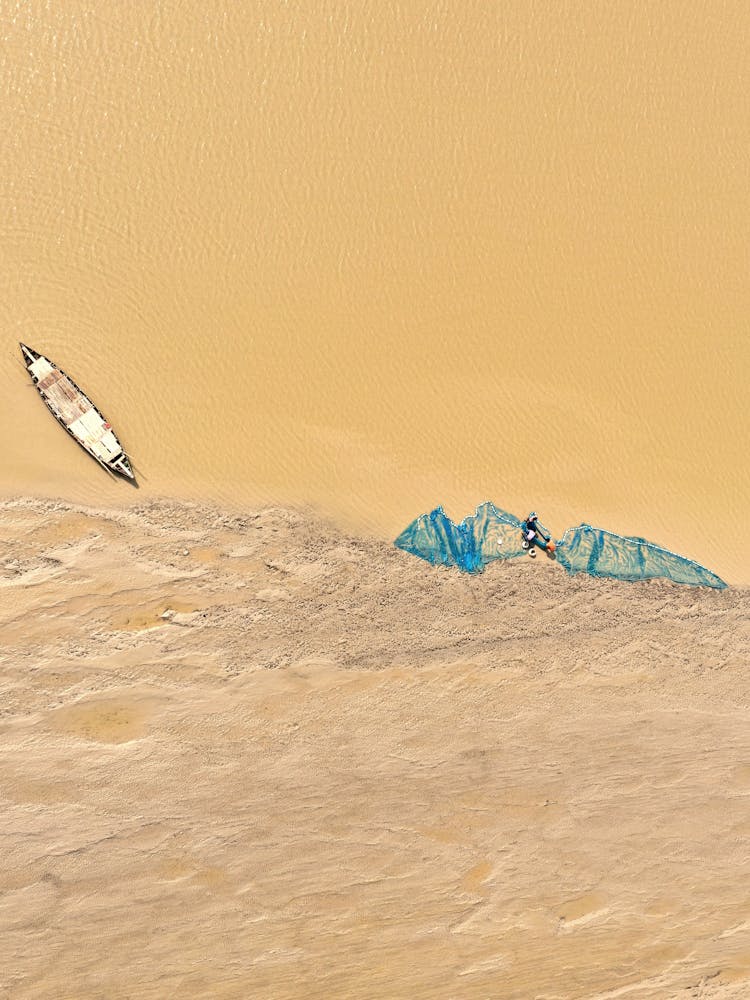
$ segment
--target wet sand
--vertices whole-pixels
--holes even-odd
[[[4,545],[0,568],[3,757],[0,766],[4,860],[0,881],[0,998],[228,997],[589,998],[740,1000],[750,992],[750,931],[746,887],[750,871],[750,698],[747,590],[699,591],[662,582],[627,584],[569,577],[546,560],[494,564],[477,579],[430,567],[380,542],[347,535],[309,511],[262,507],[241,516],[210,506],[147,501],[128,511],[17,499],[0,505]]]

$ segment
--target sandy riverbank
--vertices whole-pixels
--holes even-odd
[[[4,862],[0,882],[0,997],[283,997],[740,998],[750,989],[750,939],[746,887],[750,866],[750,683],[747,676],[749,591],[708,592],[657,582],[632,585],[569,577],[544,561],[494,565],[478,579],[434,569],[381,543],[346,536],[308,511],[259,510],[240,517],[212,508],[151,501],[125,511],[98,511],[65,503],[19,500],[0,505],[4,544],[0,566],[3,759],[0,768]]]

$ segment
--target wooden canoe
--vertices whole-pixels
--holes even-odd
[[[104,468],[135,483],[135,476],[130,463],[110,424],[94,404],[70,378],[50,360],[24,344],[20,343],[24,363],[38,392],[53,415],[72,437]]]

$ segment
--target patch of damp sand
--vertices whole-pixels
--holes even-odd
[[[71,801],[75,795],[75,785],[68,781],[59,781],[27,780],[16,777],[5,791],[6,796],[13,802],[41,805]]]
[[[201,885],[209,889],[214,890],[225,887],[228,883],[227,874],[225,870],[218,866],[208,866],[196,872],[194,876],[195,881]]]
[[[48,715],[48,726],[54,732],[100,743],[120,744],[140,738],[147,733],[147,724],[153,713],[154,703],[146,699],[122,696],[118,697],[86,700],[55,710]]]
[[[593,891],[574,898],[562,904],[557,911],[559,917],[567,927],[587,923],[606,912],[608,900],[606,895],[599,891]]]
[[[474,865],[464,876],[461,884],[463,889],[469,892],[475,893],[482,890],[483,884],[492,872],[492,863],[488,860],[484,860]]]
[[[213,564],[226,557],[225,553],[216,548],[204,546],[200,546],[192,548],[188,548],[189,557],[193,560],[205,564]]]
[[[44,524],[34,526],[32,530],[27,530],[28,539],[36,544],[40,543],[47,546],[80,540],[88,535],[106,536],[110,537],[118,531],[118,526],[104,517],[73,510],[72,511],[54,512]]]
[[[155,874],[160,881],[167,882],[175,882],[190,879],[196,883],[210,889],[219,889],[227,884],[227,872],[222,868],[215,865],[206,865],[195,858],[187,856],[170,856],[165,858],[158,864]]]
[[[176,881],[190,877],[194,875],[198,869],[198,865],[189,858],[185,857],[167,857],[160,862],[156,869],[156,875],[158,879],[169,882]]]
[[[734,771],[732,778],[732,784],[737,788],[750,790],[750,764],[745,763],[737,766]]]
[[[195,602],[189,602],[167,598],[163,598],[156,602],[151,602],[120,613],[110,623],[113,630],[126,632],[139,631],[160,627],[168,624],[171,617],[170,612],[178,614],[190,614],[200,609],[200,605]]]

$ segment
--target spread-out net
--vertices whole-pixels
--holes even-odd
[[[513,515],[498,509],[489,501],[477,507],[475,514],[456,524],[446,515],[441,507],[419,517],[404,530],[395,541],[396,546],[432,563],[458,567],[467,572],[480,572],[489,561],[523,555],[525,550],[522,546],[522,522]]]
[[[522,520],[486,501],[477,508],[475,513],[456,525],[440,507],[415,519],[395,540],[396,546],[431,563],[457,567],[465,572],[478,573],[492,560],[513,558],[527,554],[523,545]],[[556,546],[554,557],[570,575],[582,572],[595,576],[631,581],[662,577],[678,583],[722,589],[727,586],[717,575],[697,563],[641,538],[624,536],[584,524],[574,528],[569,528]]]
[[[623,536],[582,523],[579,527],[568,529],[557,546],[556,554],[557,560],[569,574],[584,572],[594,576],[607,577],[631,581],[660,577],[669,579],[677,583],[722,589],[727,586],[717,575],[694,561],[674,553],[642,538]]]

